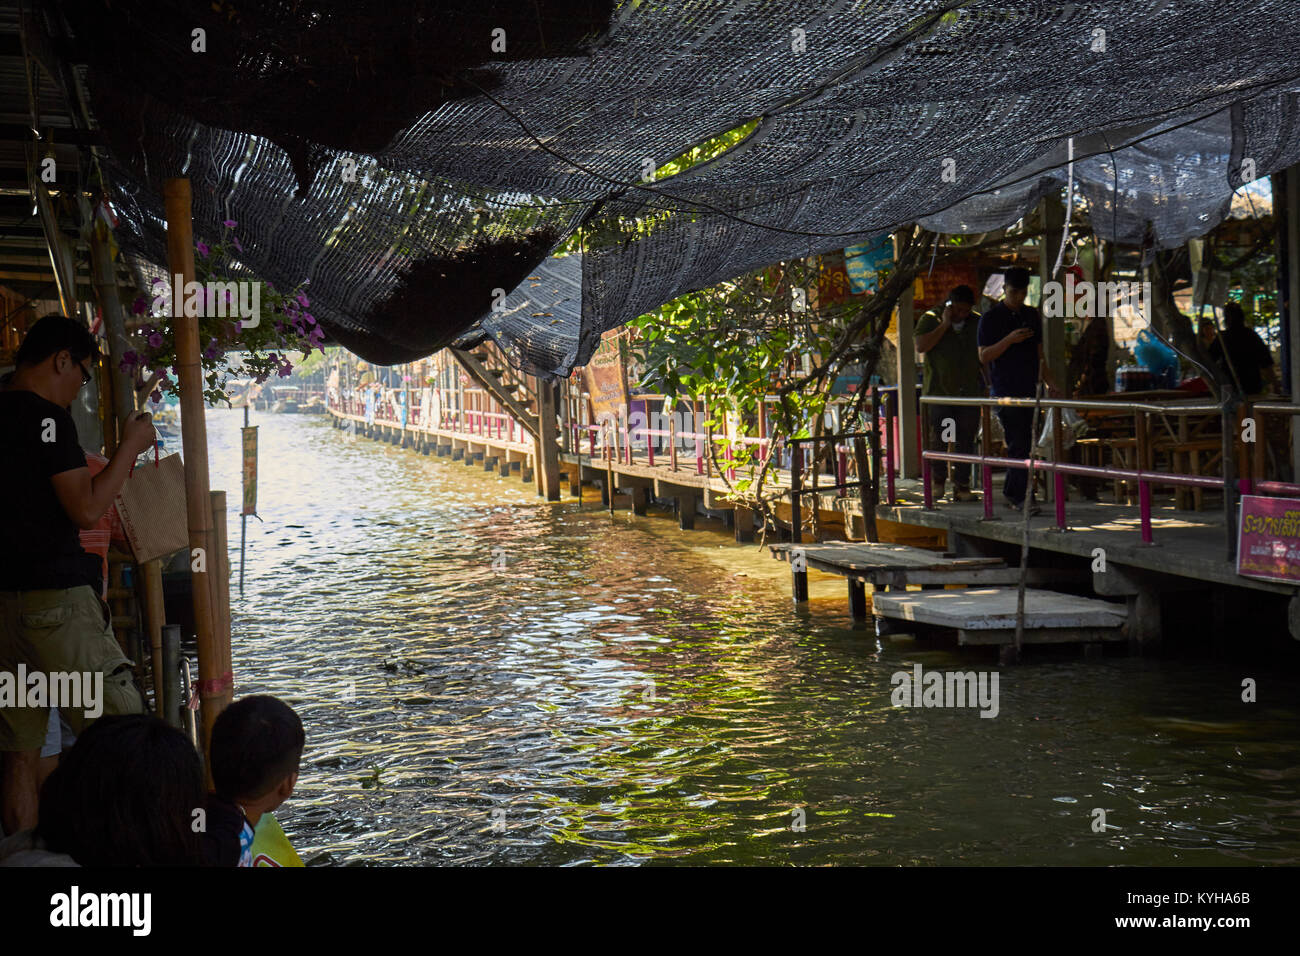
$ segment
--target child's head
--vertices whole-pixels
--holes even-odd
[[[203,781],[200,759],[188,737],[155,717],[140,714],[102,717],[84,730],[47,779],[41,791],[38,829],[51,851],[68,854],[80,865],[90,867],[193,865],[200,860],[200,846],[192,825],[194,810],[203,806]]]
[[[258,695],[246,697],[234,702],[219,715],[213,726],[210,744],[210,754],[212,777],[217,794],[225,799],[245,805],[256,804],[261,812],[272,811],[291,795],[298,776],[298,767],[305,741],[305,734],[299,717],[288,705],[271,696]]]

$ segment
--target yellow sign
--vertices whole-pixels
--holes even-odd
[[[257,434],[258,426],[246,426],[242,430],[243,464],[243,515],[256,515],[257,481]]]

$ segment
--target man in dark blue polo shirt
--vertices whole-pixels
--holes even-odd
[[[1029,281],[1028,270],[1018,267],[1006,269],[1003,300],[983,314],[978,329],[979,359],[988,369],[992,395],[999,397],[1034,398],[1040,373],[1050,389],[1054,386],[1043,358],[1042,320],[1038,310],[1025,304]],[[997,409],[1006,440],[1008,458],[1025,459],[1030,456],[1033,408],[1029,407],[1007,407]],[[1004,484],[1006,507],[1013,510],[1022,510],[1028,482],[1026,470],[1013,468],[1007,471]],[[1031,500],[1031,514],[1038,513],[1037,505]]]

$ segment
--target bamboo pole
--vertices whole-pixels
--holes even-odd
[[[174,674],[168,675],[164,673],[162,629],[165,623],[165,611],[161,561],[156,559],[144,563],[141,569],[144,599],[144,611],[145,623],[150,642],[155,710],[157,716],[165,718],[164,705],[163,682],[174,678]]]
[[[231,698],[232,675],[222,667],[228,655],[218,644],[209,575],[211,552],[211,511],[203,385],[197,317],[181,315],[173,318],[177,377],[180,397],[189,541],[193,579],[192,593],[198,658],[201,711],[200,749],[206,760],[212,725]],[[195,275],[190,182],[183,178],[168,178],[164,184],[167,250],[170,273],[185,282],[193,281]],[[183,290],[173,290],[173,311],[177,311],[177,299]]]
[[[119,427],[136,408],[135,395],[127,376],[120,370],[120,362],[128,347],[124,313],[118,291],[114,266],[108,239],[108,228],[102,222],[96,221],[91,231],[90,245],[92,264],[92,284],[101,308],[107,333],[108,349],[108,370],[111,378],[115,426]]]

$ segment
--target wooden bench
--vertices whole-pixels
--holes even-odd
[[[1171,460],[1171,469],[1174,473],[1200,475],[1213,470],[1222,457],[1222,442],[1220,438],[1201,438],[1190,440],[1160,440],[1155,443],[1157,453],[1167,453]],[[1174,485],[1175,508],[1186,510],[1190,504],[1191,510],[1202,511],[1203,488]]]

